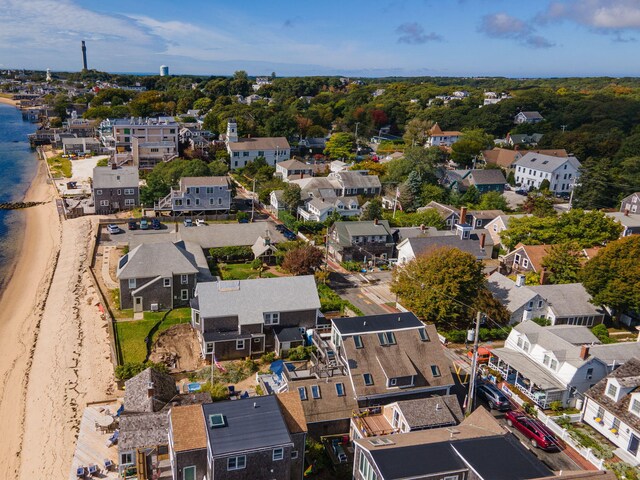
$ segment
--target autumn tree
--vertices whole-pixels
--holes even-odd
[[[305,244],[303,246],[289,250],[284,257],[282,265],[282,269],[294,275],[306,275],[311,274],[323,264],[323,252],[314,246],[313,245]]]
[[[523,211],[538,217],[555,216],[556,212],[553,206],[554,205],[553,196],[549,190],[541,192],[533,192],[529,193],[522,207]]]
[[[607,306],[619,313],[630,312],[640,312],[640,261],[640,236],[632,235],[609,243],[599,251],[597,255],[586,263],[581,273],[580,278],[586,290],[593,298],[593,303],[598,305]]]
[[[480,201],[477,206],[478,209],[483,210],[502,210],[504,211],[508,209],[508,205],[505,197],[500,192],[494,191],[490,191],[480,196]]]
[[[477,300],[484,283],[482,266],[473,255],[455,248],[441,247],[430,251],[416,258],[399,269],[394,270],[391,286],[391,291],[397,295],[401,304],[408,309],[427,321],[435,323],[437,327],[446,330],[467,327],[475,312],[464,304],[472,304]]]
[[[326,145],[324,153],[332,158],[340,158],[342,159],[350,157],[354,146],[353,136],[349,133],[339,132],[332,135],[326,143]]]
[[[574,283],[578,282],[580,272],[583,262],[583,258],[579,245],[575,242],[571,241],[558,244],[552,246],[547,254],[542,260],[542,265],[548,273],[548,279],[551,284],[559,284]]]
[[[415,118],[407,123],[403,137],[404,140],[407,145],[418,146],[424,145],[428,136],[428,129],[432,126],[432,122]]]
[[[474,129],[472,130],[465,130],[459,140],[452,145],[452,159],[458,164],[464,166],[470,166],[476,157],[481,151],[493,147],[493,138],[480,129]]]

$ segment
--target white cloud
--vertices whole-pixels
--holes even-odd
[[[552,3],[544,13],[540,14],[538,18],[542,21],[567,20],[598,30],[605,31],[631,30],[640,29],[640,2],[636,0],[572,0],[570,1]]]
[[[482,18],[478,31],[490,37],[495,38],[512,39],[524,46],[532,48],[550,48],[556,45],[540,35],[535,34],[535,28],[531,25],[517,18],[504,13],[488,14]]]

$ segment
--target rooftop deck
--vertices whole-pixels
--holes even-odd
[[[120,406],[120,402],[116,401],[105,402],[90,404],[85,408],[81,422],[74,455],[69,475],[69,480],[75,480],[78,478],[76,474],[78,466],[87,468],[91,465],[98,465],[100,473],[99,478],[108,479],[118,479],[117,467],[118,459],[118,453],[117,444],[108,448],[107,443],[113,432],[103,432],[96,429],[95,425],[105,414],[108,409],[114,415]],[[112,461],[114,466],[107,472],[104,468],[104,461],[108,459]]]
[[[356,410],[353,414],[353,422],[361,436],[366,437],[385,435],[398,432],[398,429],[394,429],[382,413],[382,407],[371,407],[369,408]]]

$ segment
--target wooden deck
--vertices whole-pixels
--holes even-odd
[[[69,480],[77,480],[76,474],[77,468],[81,466],[86,467],[92,464],[98,465],[101,473],[95,478],[110,479],[118,479],[117,469],[118,461],[118,454],[117,444],[111,447],[107,447],[107,442],[112,433],[103,433],[95,428],[95,424],[102,415],[106,408],[114,415],[120,405],[120,402],[113,401],[109,402],[91,404],[85,408],[81,422],[79,434],[77,440],[76,447],[69,476]],[[104,471],[104,459],[110,459],[114,465],[109,473]]]
[[[375,436],[388,434],[393,433],[394,429],[393,429],[385,417],[381,414],[371,415],[362,417],[358,419],[361,422],[359,426],[362,434],[366,432],[366,436]],[[362,432],[362,426],[365,430],[365,432]]]

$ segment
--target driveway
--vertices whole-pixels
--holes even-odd
[[[527,197],[523,195],[516,194],[514,190],[505,190],[503,194],[506,200],[509,207],[510,208],[515,210],[516,209],[523,204]]]

